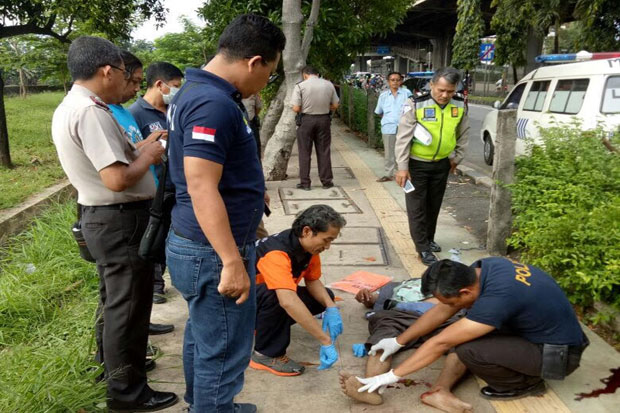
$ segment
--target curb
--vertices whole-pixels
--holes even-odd
[[[482,185],[489,188],[493,187],[493,180],[485,174],[478,171],[473,168],[463,165],[457,165],[457,172],[461,175],[467,176],[474,180],[475,185]]]
[[[53,202],[66,200],[73,196],[74,189],[67,179],[48,188],[30,197],[25,201],[17,206],[0,212],[0,245],[7,241],[8,238],[17,234],[27,227],[36,216],[48,205]]]

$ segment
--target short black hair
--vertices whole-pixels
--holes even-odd
[[[74,40],[69,48],[67,59],[67,65],[73,81],[82,80],[88,80],[93,78],[99,68],[108,65],[120,66],[123,62],[119,48],[109,41],[100,37],[88,36],[81,36]]]
[[[403,77],[403,75],[399,72],[391,71],[393,72],[389,72],[389,73],[387,76],[388,81],[389,79],[392,75],[398,75],[402,81]]]
[[[151,63],[146,70],[146,84],[148,89],[153,86],[157,80],[162,80],[163,82],[167,82],[174,79],[184,78],[183,72],[179,68],[172,64],[167,62],[160,61]]]
[[[433,264],[426,270],[422,276],[421,292],[425,295],[434,295],[438,293],[442,296],[447,298],[459,296],[460,289],[471,286],[476,283],[476,274],[475,269],[458,262],[447,259],[443,259]]]
[[[292,225],[292,231],[295,236],[300,237],[302,236],[303,228],[307,226],[310,227],[315,236],[318,232],[325,232],[332,226],[340,229],[346,225],[346,221],[342,215],[334,210],[332,207],[322,204],[318,204],[310,206],[310,207],[298,214]]]
[[[286,39],[281,29],[265,17],[254,14],[245,14],[237,17],[225,28],[219,39],[218,46],[218,52],[225,56],[230,61],[235,61],[256,56],[261,56],[265,62],[273,62],[284,49],[286,43]]]
[[[311,65],[306,65],[302,70],[302,74],[313,75],[319,75],[319,72]]]
[[[461,79],[461,73],[456,69],[452,67],[445,67],[436,71],[431,79],[433,83],[437,83],[440,78],[444,78],[447,82],[453,85],[457,85]]]
[[[131,77],[137,69],[142,69],[143,65],[139,58],[130,52],[125,50],[121,50],[121,56],[125,66],[126,71]]]

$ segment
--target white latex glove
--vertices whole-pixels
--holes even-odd
[[[378,350],[383,350],[383,353],[379,361],[383,362],[390,356],[399,351],[404,345],[399,344],[396,339],[396,337],[391,338],[385,338],[381,340],[376,344],[372,346],[368,354],[374,356]]]
[[[395,375],[392,368],[389,372],[379,375],[368,378],[362,378],[356,377],[357,380],[364,385],[358,389],[358,392],[362,392],[367,391],[370,393],[380,388],[380,393],[383,393],[388,384],[393,384],[399,381],[401,377]]]

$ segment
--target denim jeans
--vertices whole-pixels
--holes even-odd
[[[192,411],[199,413],[205,412],[230,413],[234,412],[233,399],[243,388],[244,372],[249,363],[252,347],[256,313],[255,276],[255,248],[252,242],[239,249],[242,256],[248,260],[246,266],[251,282],[250,296],[241,306],[235,303],[236,299],[220,295],[217,289],[223,264],[218,255],[211,246],[180,237],[171,230],[168,236],[166,250],[167,263],[173,284],[188,302],[189,316],[186,325],[183,349],[183,360],[186,385],[185,401],[192,406]]]

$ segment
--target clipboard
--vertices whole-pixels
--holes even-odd
[[[429,130],[421,124],[418,122],[416,122],[413,132],[413,137],[416,139],[421,143],[426,146],[428,146],[431,144],[433,137]]]

